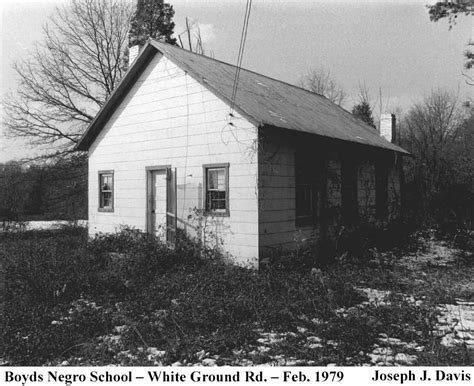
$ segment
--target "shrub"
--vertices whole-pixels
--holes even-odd
[[[270,265],[258,272],[224,264],[214,259],[202,259],[200,247],[187,239],[181,239],[174,250],[165,247],[154,238],[133,229],[125,229],[114,235],[102,235],[88,243],[83,231],[66,229],[51,233],[26,233],[24,239],[17,235],[4,238],[0,255],[8,270],[6,316],[0,323],[0,356],[8,359],[12,364],[35,365],[53,363],[74,357],[72,363],[102,364],[121,363],[115,353],[124,349],[138,352],[143,347],[156,347],[167,352],[163,364],[180,360],[195,364],[198,351],[220,356],[222,363],[228,364],[235,352],[255,352],[261,332],[293,333],[279,345],[272,346],[270,354],[262,352],[252,359],[255,363],[265,363],[277,352],[315,360],[317,364],[346,363],[348,357],[355,358],[360,351],[369,352],[382,333],[408,341],[414,340],[437,347],[436,337],[431,336],[436,316],[435,303],[448,301],[457,291],[448,270],[433,284],[415,282],[407,269],[394,265],[390,253],[381,254],[374,250],[365,256],[373,260],[348,262],[344,266],[336,265],[327,270],[312,268],[310,252],[301,251],[297,270],[291,270],[289,260],[280,264]],[[407,300],[403,296],[393,295],[382,305],[356,306],[365,298],[353,287],[354,283],[408,293],[425,300],[421,305]],[[326,345],[320,350],[309,350],[307,342],[308,335],[338,342],[336,346]],[[131,364],[149,364],[145,349],[131,360]],[[119,338],[119,344],[107,345],[108,338]],[[115,326],[127,326],[112,335]],[[442,279],[441,292],[436,288]],[[87,358],[80,363],[78,357]]]
[[[93,338],[105,334],[113,328],[112,316],[107,308],[99,307],[93,302],[84,299],[80,299],[67,304],[59,304],[54,306],[41,304],[36,305],[9,301],[6,305],[6,311],[0,335],[0,340],[5,351],[2,356],[6,357],[16,365],[30,366],[35,365],[42,365],[51,360],[60,361],[80,351],[83,346],[92,342]]]
[[[411,246],[414,242],[412,236],[415,230],[412,222],[407,217],[389,222],[380,222],[363,224],[350,228],[342,228],[338,236],[336,252],[339,256],[346,254],[353,258],[371,258],[370,251],[375,248],[380,251],[385,251],[396,248],[402,248],[405,250]]]
[[[254,344],[259,335],[257,329],[262,328],[268,331],[296,331],[297,326],[306,325],[311,326],[311,318],[329,318],[338,307],[352,305],[360,301],[362,297],[348,285],[337,278],[320,272],[290,272],[286,270],[274,269],[259,273],[217,263],[207,262],[191,269],[187,266],[177,267],[161,275],[147,288],[136,296],[133,301],[126,304],[126,313],[130,319],[135,321],[141,337],[131,330],[127,337],[127,346],[143,346],[142,337],[149,346],[158,346],[165,350],[171,350],[171,360],[191,360],[189,354],[202,350],[209,351],[215,354],[232,355],[232,350]]]
[[[156,238],[133,228],[122,228],[120,232],[113,234],[100,234],[89,243],[87,249],[92,255],[105,262],[105,266],[101,269],[97,284],[99,291],[105,291],[122,295],[127,292],[136,292],[145,287],[159,275],[175,267],[185,264],[189,266],[198,265],[201,261],[198,249],[192,242],[180,235],[175,249],[171,249]]]
[[[91,282],[92,273],[96,270],[97,261],[92,256],[82,253],[85,240],[82,229],[73,230],[67,228],[61,231],[49,231],[27,232],[21,235],[13,235],[5,236],[3,247],[0,251],[0,257],[3,261],[5,273],[7,278],[6,289],[10,296],[17,295],[21,298],[34,302],[49,303],[53,304],[70,300],[78,296]]]

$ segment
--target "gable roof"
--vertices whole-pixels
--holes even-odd
[[[309,133],[331,138],[394,151],[405,154],[410,154],[400,147],[385,140],[374,129],[355,117],[347,111],[322,96],[289,84],[245,69],[241,69],[234,109],[259,127],[268,126]],[[158,51],[231,106],[236,66],[201,55],[164,43],[151,40],[144,48],[132,66],[91,123],[78,144],[75,150],[88,150],[122,99]]]

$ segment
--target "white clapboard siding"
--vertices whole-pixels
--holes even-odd
[[[273,138],[273,142],[267,143],[260,149],[259,158],[260,162],[259,169],[259,204],[260,208],[259,225],[259,242],[262,255],[265,254],[268,248],[279,247],[294,247],[294,238],[297,230],[295,226],[295,182],[294,149],[287,143],[277,138]]]
[[[141,75],[109,120],[89,150],[89,219],[90,233],[112,232],[125,225],[146,230],[146,166],[168,165],[177,169],[178,225],[192,229],[190,217],[194,208],[203,209],[203,164],[229,163],[229,195],[230,217],[215,218],[223,224],[220,229],[224,249],[237,263],[258,266],[258,198],[257,194],[258,168],[258,155],[253,149],[257,141],[257,128],[234,111],[233,127],[229,125],[229,106],[165,57],[157,54]],[[102,170],[114,170],[114,212],[98,212],[98,173]]]

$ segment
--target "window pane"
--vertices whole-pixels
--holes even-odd
[[[225,210],[226,208],[226,192],[224,191],[218,191],[216,197],[216,201],[215,205],[216,209]]]
[[[206,208],[207,210],[211,210],[212,208],[212,193],[214,192],[208,191],[206,197]]]
[[[312,214],[312,191],[311,186],[303,185],[296,187],[296,213],[297,217],[308,216]]]
[[[208,172],[208,189],[225,190],[226,190],[226,170],[222,168],[220,169],[209,169]]]
[[[225,173],[225,169],[219,169],[217,170],[218,178],[218,189],[221,190],[226,190],[226,182]]]
[[[112,193],[110,192],[106,192],[102,193],[102,206],[105,207],[110,207],[111,205]]]
[[[219,172],[215,169],[211,169],[209,170],[208,171],[208,189],[217,189],[218,187],[218,179],[217,172]]]
[[[99,208],[109,208],[109,209],[113,208],[113,174],[109,173],[100,173],[99,176],[100,187],[99,196],[100,194],[99,203]]]
[[[209,191],[207,197],[207,206],[208,210],[225,210],[226,208],[226,194],[225,192],[217,191]]]
[[[206,183],[206,210],[212,211],[225,212],[227,208],[227,204],[226,200],[227,196],[227,168],[223,167],[217,168],[208,168],[206,171],[207,180]]]
[[[112,189],[112,176],[110,175],[101,175],[101,190],[104,191],[111,191]]]
[[[226,208],[226,203],[225,199],[223,200],[217,200],[215,205],[216,207],[216,209],[223,210],[227,209]]]
[[[347,159],[343,161],[341,168],[341,176],[342,210],[343,220],[349,224],[357,220],[358,216],[358,211],[357,178],[358,172],[356,163],[353,160]]]

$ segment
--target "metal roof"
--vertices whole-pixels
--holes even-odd
[[[293,85],[241,68],[234,109],[258,126],[272,126],[295,131],[305,132],[325,137],[367,145],[407,154],[410,154],[400,147],[380,137],[379,133],[344,109],[322,96]],[[145,47],[122,81],[92,122],[76,148],[80,150],[87,150],[98,134],[106,121],[122,98],[121,97],[135,81],[154,55],[158,51],[230,105],[236,70],[235,66],[164,43],[151,40]]]

